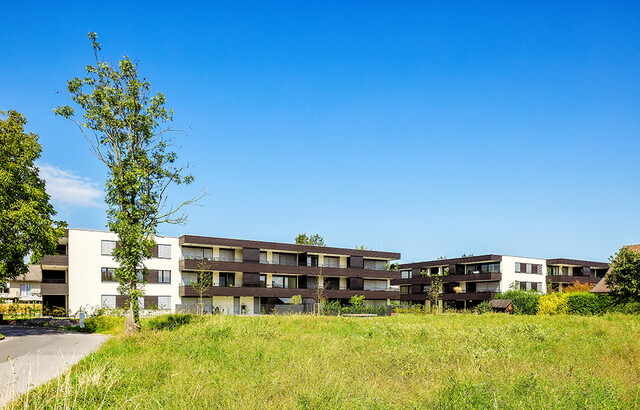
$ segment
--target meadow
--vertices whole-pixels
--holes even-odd
[[[121,319],[105,317],[91,319],[93,330],[116,334],[98,352],[85,358],[66,375],[35,389],[12,404],[9,408],[97,408],[101,407],[142,408],[352,408],[636,408],[640,407],[640,316],[616,314],[588,317],[563,315],[549,316],[521,316],[501,314],[464,314],[418,315],[406,314],[392,317],[360,318],[301,316],[273,316],[257,317],[211,316],[193,319],[189,324],[158,322],[145,322],[141,334],[127,338],[123,337]]]

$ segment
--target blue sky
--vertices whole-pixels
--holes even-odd
[[[206,187],[211,194],[191,210],[187,226],[162,226],[160,232],[167,235],[194,234],[290,242],[299,232],[320,233],[329,245],[349,247],[364,244],[370,248],[402,252],[404,262],[469,254],[498,253],[539,257],[564,257],[604,260],[622,245],[640,241],[640,2],[535,2],[515,6],[510,2],[460,2],[352,3],[323,1],[268,4],[243,2],[53,3],[2,2],[3,24],[0,28],[0,110],[16,109],[28,117],[28,130],[39,134],[43,147],[42,168],[59,215],[73,227],[104,229],[106,218],[101,193],[106,173],[73,123],[52,115],[52,109],[69,101],[58,93],[73,76],[80,76],[93,57],[86,32],[97,31],[105,56],[115,61],[125,54],[140,60],[140,72],[163,94],[175,112],[173,127],[189,129],[188,134],[176,136],[180,161],[191,163],[195,181],[190,189],[171,192],[176,202]]]

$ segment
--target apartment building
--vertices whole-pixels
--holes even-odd
[[[145,295],[139,302],[142,309],[190,310],[199,302],[198,283],[208,274],[210,285],[204,294],[205,311],[229,314],[251,314],[271,311],[276,305],[287,304],[292,296],[300,295],[306,304],[318,299],[347,301],[353,295],[364,295],[366,304],[387,304],[400,298],[399,290],[390,288],[390,280],[398,276],[398,272],[388,272],[389,263],[400,258],[400,253],[313,246],[187,235],[179,237],[156,236],[157,246],[152,249],[152,258],[145,262],[148,271],[144,287]],[[57,307],[68,309],[72,314],[82,309],[88,310],[100,306],[112,308],[127,306],[127,299],[117,291],[118,285],[114,278],[116,264],[111,254],[117,243],[117,235],[109,232],[75,229],[69,229],[61,240],[55,255],[43,257],[41,264],[41,290],[43,305],[50,309]]]
[[[326,300],[339,300],[345,304],[354,295],[365,295],[365,305],[386,305],[399,299],[399,291],[390,287],[390,280],[399,275],[388,270],[390,262],[400,258],[400,253],[256,241],[186,235],[179,238],[182,255],[180,266],[182,281],[180,288],[180,297],[183,305],[193,305],[197,303],[199,295],[193,284],[199,280],[198,271],[206,271],[213,285],[206,292],[205,310],[236,314],[270,312],[276,305],[287,304],[292,296],[300,295],[305,303],[314,303],[320,297]]]
[[[568,259],[544,259],[491,254],[485,255],[427,261],[400,265],[400,278],[391,281],[392,285],[400,286],[401,302],[416,304],[430,304],[428,295],[434,277],[441,278],[443,285],[441,300],[444,305],[457,309],[472,308],[483,301],[493,299],[497,293],[507,291],[517,283],[520,289],[538,291],[545,294],[548,287],[556,290],[576,282],[585,282],[595,284],[606,272],[608,267],[606,263]]]

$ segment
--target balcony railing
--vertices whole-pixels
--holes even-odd
[[[198,261],[202,260],[207,261],[228,262],[243,262],[242,258],[238,258],[218,257],[195,257],[185,256],[187,257],[182,257],[181,260],[198,260]]]

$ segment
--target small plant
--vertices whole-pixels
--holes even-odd
[[[477,305],[475,309],[475,313],[481,314],[492,313],[491,301],[487,300],[485,300]]]
[[[301,305],[302,303],[302,299],[301,295],[295,295],[291,297],[290,302],[291,305]]]
[[[363,301],[364,303],[365,296],[355,295],[350,298],[350,305],[354,307],[355,308],[359,308],[363,306]]]

